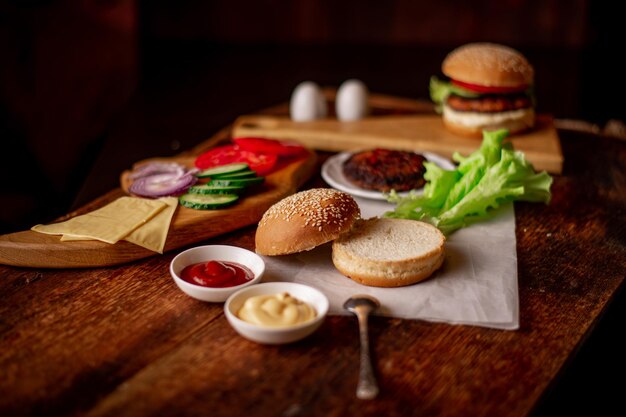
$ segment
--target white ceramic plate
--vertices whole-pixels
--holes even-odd
[[[322,178],[332,187],[355,196],[379,200],[386,200],[385,196],[382,192],[360,188],[348,180],[343,173],[343,164],[353,153],[347,152],[343,152],[330,157],[323,165],[321,171]],[[449,170],[455,169],[455,165],[449,160],[439,155],[428,152],[419,152],[429,161],[437,164],[442,168]],[[407,195],[409,192],[402,192],[398,195]],[[423,190],[417,190],[419,194]]]

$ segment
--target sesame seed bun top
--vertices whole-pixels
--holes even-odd
[[[256,252],[262,255],[281,255],[310,250],[315,247],[333,240],[351,228],[353,224],[360,216],[360,210],[354,199],[347,193],[328,188],[317,188],[300,192],[285,198],[272,206],[265,212],[258,226],[255,237]]]
[[[442,70],[445,75],[454,80],[477,85],[495,87],[513,87],[533,84],[534,70],[525,57],[515,49],[503,45],[492,43],[471,43],[462,46],[449,53],[442,63]]]

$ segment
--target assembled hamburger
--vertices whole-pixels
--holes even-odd
[[[438,110],[442,113],[444,125],[450,130],[459,134],[471,136],[481,136],[483,130],[508,129],[511,134],[523,132],[532,128],[535,122],[534,99],[532,93],[534,70],[525,57],[513,48],[493,43],[470,43],[457,48],[447,55],[442,64],[442,73],[448,77],[450,81],[441,81],[435,77],[431,77],[430,88],[431,99],[436,103]]]

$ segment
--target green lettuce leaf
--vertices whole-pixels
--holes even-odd
[[[435,103],[437,112],[442,113],[443,105],[450,94],[454,94],[468,98],[475,98],[480,97],[480,94],[455,85],[448,81],[439,80],[435,75],[430,78],[429,89],[431,100]]]
[[[450,89],[451,85],[449,82],[439,80],[437,77],[433,76],[430,79],[429,87],[429,91],[431,99],[435,104],[437,112],[441,112],[444,103],[450,93]]]
[[[402,198],[393,192],[387,200],[396,204],[395,210],[385,214],[386,217],[406,218],[427,221],[435,225],[446,234],[479,221],[489,219],[493,210],[506,202],[520,200],[524,201],[549,203],[551,198],[550,188],[553,180],[546,172],[536,173],[533,167],[525,158],[523,152],[515,151],[510,143],[504,144],[504,140],[508,134],[507,130],[483,132],[483,141],[479,149],[467,157],[456,154],[452,157],[459,164],[455,170],[445,170],[434,164],[427,162],[425,177],[427,181],[423,194],[412,193]]]

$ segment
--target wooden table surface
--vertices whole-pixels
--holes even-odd
[[[623,281],[626,262],[626,141],[560,130],[565,163],[563,175],[555,177],[551,205],[516,203],[516,228],[520,298],[520,330],[508,331],[376,317],[370,320],[371,343],[382,394],[376,400],[364,401],[354,398],[358,372],[358,332],[355,318],[332,316],[308,339],[289,345],[273,347],[252,343],[238,336],[225,320],[222,304],[202,303],[179,292],[169,275],[168,264],[179,250],[116,267],[75,270],[47,270],[0,266],[0,415],[5,416],[154,416],[351,416],[525,416],[532,412],[541,397],[590,333]],[[201,243],[231,244],[254,250],[254,225]],[[304,188],[325,185],[318,174]],[[319,164],[330,154],[320,154]],[[114,190],[106,198],[120,194]]]

